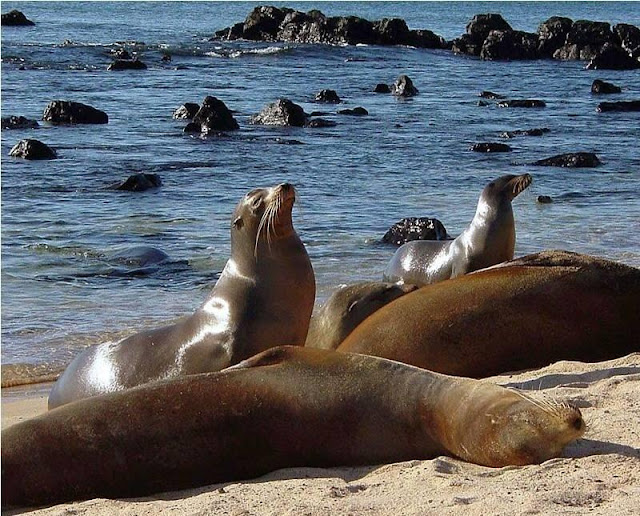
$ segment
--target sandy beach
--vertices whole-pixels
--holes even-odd
[[[589,428],[584,438],[568,447],[563,457],[532,466],[495,469],[478,466],[447,457],[366,467],[321,469],[303,468],[280,470],[251,481],[233,482],[133,499],[119,500],[96,499],[35,510],[31,514],[46,515],[81,514],[94,515],[218,514],[222,515],[303,514],[307,515],[350,514],[614,514],[618,516],[636,514],[640,502],[640,354],[635,353],[626,357],[601,363],[559,362],[539,370],[495,377],[487,380],[508,386],[543,392],[554,399],[570,400],[580,407]],[[7,427],[45,411],[48,384],[22,389],[4,389],[2,400],[2,428]]]

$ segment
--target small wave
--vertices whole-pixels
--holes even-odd
[[[228,50],[217,47],[216,51],[205,52],[205,55],[212,57],[226,57],[234,59],[249,56],[270,56],[282,54],[290,51],[294,48],[290,46],[271,46],[263,48],[256,48],[232,50]]]
[[[20,363],[18,364],[3,364],[1,367],[1,388],[14,387],[24,385],[30,385],[40,383],[52,382],[56,381],[65,367],[48,364],[28,364]]]
[[[26,249],[37,252],[35,253],[52,254],[66,256],[77,256],[85,258],[103,258],[104,254],[90,249],[77,246],[60,246],[44,243],[39,243],[35,244],[30,244],[26,246]]]

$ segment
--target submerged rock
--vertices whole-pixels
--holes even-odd
[[[591,88],[591,93],[596,94],[612,94],[621,93],[621,88],[611,83],[606,82],[598,79],[593,81]]]
[[[393,244],[399,246],[407,242],[415,240],[445,240],[449,238],[446,230],[442,223],[437,219],[424,217],[411,217],[409,218],[404,218],[392,225],[382,238],[382,242]]]
[[[26,129],[37,128],[40,126],[36,120],[30,120],[23,116],[11,116],[9,117],[3,117],[1,120],[1,129]]]
[[[255,124],[304,127],[306,120],[305,112],[302,107],[285,98],[281,98],[274,102],[269,104],[259,113],[250,117],[250,123]]]
[[[306,122],[305,126],[311,128],[321,128],[334,127],[338,124],[336,122],[328,120],[321,118],[314,118],[314,119],[307,122]]]
[[[492,100],[503,99],[507,98],[503,95],[499,94],[489,91],[483,91],[478,94],[479,97]]]
[[[513,138],[517,136],[540,136],[551,131],[547,128],[533,128],[535,129],[518,130],[512,131],[508,131],[500,133],[500,137],[507,138]]]
[[[543,204],[549,204],[553,202],[552,198],[550,196],[546,195],[539,195],[536,200],[538,203]]]
[[[22,12],[14,9],[7,13],[3,13],[1,16],[1,26],[32,26],[36,24],[27,18]]]
[[[507,100],[498,102],[498,107],[505,108],[542,108],[546,106],[546,104],[544,101],[535,99],[524,99],[522,100],[519,99],[515,100]]]
[[[378,84],[377,84],[373,91],[375,92],[373,93],[391,93],[391,89],[388,84],[380,83]]]
[[[128,60],[126,59],[117,59],[107,67],[107,71],[133,70],[146,70],[148,66],[141,61],[137,59]]]
[[[328,103],[339,103],[342,101],[338,95],[335,90],[325,89],[317,93],[315,97],[315,102]]]
[[[36,160],[55,159],[57,156],[56,152],[45,144],[38,140],[32,139],[26,139],[18,142],[10,151],[9,156],[19,158],[30,160]]]
[[[510,146],[502,143],[484,142],[482,143],[478,143],[473,145],[470,149],[475,152],[491,153],[498,152],[509,152],[513,149]]]
[[[596,109],[597,112],[621,112],[640,111],[640,100],[634,100],[632,101],[610,102],[603,102],[598,105]]]
[[[549,166],[575,168],[587,168],[596,167],[601,164],[601,163],[595,153],[585,152],[580,152],[576,153],[571,153],[561,154],[534,162],[532,165],[539,166]]]
[[[140,192],[159,187],[163,184],[159,175],[155,174],[138,173],[130,176],[123,182],[109,187],[109,189],[136,192]]]
[[[78,102],[55,100],[50,102],[43,112],[43,120],[53,123],[66,124],[104,124],[108,123],[108,117],[106,113],[93,107]]]
[[[341,115],[359,116],[363,116],[368,115],[368,111],[365,108],[361,107],[354,107],[356,108],[339,110],[336,112]]]

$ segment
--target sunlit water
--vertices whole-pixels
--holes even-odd
[[[638,113],[597,114],[594,107],[604,99],[590,95],[591,82],[600,77],[625,88],[616,100],[640,99],[640,71],[585,71],[583,62],[486,62],[441,51],[396,47],[346,47],[207,41],[215,31],[243,19],[255,4],[249,3],[2,3],[3,13],[17,7],[38,24],[32,28],[2,27],[2,116],[19,115],[39,119],[49,100],[64,99],[85,102],[109,113],[109,125],[56,127],[2,132],[2,362],[61,366],[85,346],[161,324],[194,310],[203,301],[229,256],[229,220],[236,202],[251,188],[291,181],[301,196],[294,223],[312,258],[321,302],[338,284],[379,278],[394,249],[378,243],[389,225],[406,216],[435,216],[456,236],[472,219],[480,190],[489,180],[504,174],[532,173],[535,183],[513,203],[517,224],[517,256],[553,247],[594,254],[640,267],[640,126]],[[474,13],[500,12],[514,28],[532,31],[551,15],[640,25],[640,7],[633,3],[491,3],[376,3],[286,4],[306,11],[315,7],[330,15],[356,14],[367,18],[402,17],[411,28],[428,28],[450,40],[461,34]],[[339,124],[325,129],[260,127],[247,124],[249,116],[279,97],[287,97],[310,111],[337,109],[312,103],[316,91],[335,88],[347,107],[363,106],[371,113],[365,117],[326,116]],[[216,95],[232,109],[242,129],[224,138],[203,139],[182,133],[185,122],[171,119],[172,111],[184,102],[201,102],[206,95]],[[161,248],[172,260],[143,276],[110,259],[113,253],[142,245]],[[604,163],[595,169],[538,168],[526,164],[561,152],[595,151]],[[143,41],[137,48],[148,71],[107,72],[114,41]],[[548,126],[548,135],[508,140],[514,152],[484,155],[468,151],[473,142],[498,141],[501,131]],[[38,138],[59,151],[59,160],[30,162],[7,157],[11,147],[21,138]],[[479,91],[492,90],[514,98],[541,98],[548,104],[545,109],[503,109],[477,106]],[[145,193],[114,192],[104,188],[137,172],[160,174],[164,187]],[[421,94],[408,102],[371,92],[377,82],[391,83],[401,72],[410,75]],[[553,204],[536,204],[537,195],[551,195]],[[170,64],[160,62],[165,51],[174,57]],[[303,145],[283,144],[295,139]]]

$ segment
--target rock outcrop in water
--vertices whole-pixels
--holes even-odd
[[[561,154],[534,162],[532,165],[539,166],[567,167],[572,168],[586,168],[595,167],[601,164],[601,163],[596,154],[588,152],[579,152],[575,153],[571,153]]]
[[[591,94],[612,94],[621,93],[621,88],[611,83],[606,82],[598,79],[593,81],[591,88]]]
[[[212,40],[227,40],[244,39],[258,41],[275,41],[284,42],[337,44],[408,45],[424,48],[446,48],[446,40],[428,30],[409,30],[404,19],[385,19],[374,22],[355,16],[328,17],[318,10],[312,10],[306,13],[287,8],[279,8],[271,6],[259,6],[254,8],[244,21],[216,32]]]
[[[403,97],[411,97],[417,95],[419,92],[417,88],[414,85],[411,79],[406,75],[400,75],[396,80],[391,86],[391,92],[394,96]]]
[[[174,119],[186,119],[191,120],[196,114],[200,108],[199,104],[193,103],[185,103],[174,111],[173,116]]]
[[[510,146],[502,143],[489,142],[475,143],[470,149],[475,152],[487,153],[504,152],[509,152],[513,149]]]
[[[540,24],[537,33],[531,33],[515,30],[498,14],[477,14],[466,27],[466,33],[452,42],[452,50],[457,53],[475,56],[488,60],[515,60],[549,58],[564,60],[596,60],[590,67],[596,69],[631,69],[639,67],[637,59],[640,55],[640,29],[632,25],[624,24],[616,25],[612,30],[609,23],[584,20],[574,21],[568,18],[554,16]]]
[[[23,116],[11,116],[9,117],[3,117],[1,120],[1,129],[26,129],[37,128],[40,126],[36,120],[30,120]]]
[[[382,238],[382,242],[393,244],[399,246],[407,242],[415,240],[445,240],[449,238],[446,230],[444,226],[438,219],[425,217],[411,217],[404,218],[392,225]]]
[[[640,100],[632,100],[634,101],[610,102],[603,102],[598,105],[596,109],[597,112],[607,112],[616,111],[621,112],[640,111]]]
[[[501,101],[497,103],[498,107],[505,108],[541,108],[546,107],[546,103],[544,101],[536,99],[513,99],[511,100],[507,100]]]
[[[254,124],[265,125],[292,126],[303,127],[306,122],[306,115],[302,107],[285,98],[281,98],[274,102],[269,104],[259,113],[250,117],[250,123]]]
[[[26,139],[18,142],[10,151],[9,156],[19,158],[30,160],[40,160],[55,159],[57,156],[56,152],[41,141],[33,139]]]
[[[504,138],[508,138],[510,139],[519,136],[541,136],[546,133],[550,132],[550,129],[546,128],[534,128],[532,129],[507,131],[500,133],[500,137]]]
[[[108,117],[106,113],[93,107],[77,102],[59,100],[55,100],[50,102],[43,112],[43,120],[53,123],[60,124],[104,124],[108,123]]]
[[[23,13],[15,9],[7,13],[3,13],[1,16],[1,26],[32,26],[36,24],[27,18]]]
[[[142,192],[151,189],[160,187],[162,183],[160,176],[156,174],[139,173],[130,176],[123,182],[111,186],[107,189],[136,192]]]
[[[315,95],[315,102],[324,103],[340,103],[341,100],[336,91],[328,89],[324,89],[319,92]]]
[[[132,59],[117,59],[112,63],[108,66],[107,70],[110,71],[133,70],[147,70],[147,65],[141,61],[136,58]]]

